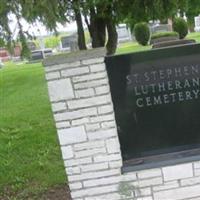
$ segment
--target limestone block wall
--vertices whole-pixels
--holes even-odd
[[[192,162],[174,166],[170,166],[147,170],[137,171],[122,174],[121,170],[122,164],[122,160],[114,113],[107,74],[104,62],[105,53],[104,49],[96,49],[98,50],[85,51],[74,54],[51,57],[44,61],[45,71],[49,94],[61,149],[72,198],[74,200],[120,200],[124,199],[141,200],[200,200],[200,162]]]

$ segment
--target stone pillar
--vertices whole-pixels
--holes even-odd
[[[105,49],[98,49],[96,50],[78,52],[67,57],[66,55],[50,58],[44,61],[46,76],[48,83],[49,94],[62,152],[67,174],[72,197],[74,200],[89,199],[94,200],[97,195],[116,192],[118,188],[119,176],[121,172],[122,161],[116,127],[115,119],[108,80],[107,73],[105,69],[104,59]]]

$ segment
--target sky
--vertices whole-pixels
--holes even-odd
[[[37,22],[33,25],[26,22],[26,20],[22,19],[20,21],[23,27],[23,30],[26,31],[33,36],[44,36],[49,34],[48,30],[45,27],[45,26],[41,24],[43,23]],[[58,23],[57,26],[58,33],[59,32],[76,32],[76,23],[74,22],[70,23],[68,23],[64,26]],[[13,35],[14,40],[17,36],[18,30],[17,25],[17,21],[15,15],[11,14],[9,17],[10,21],[10,23],[9,25],[11,30],[13,34]]]

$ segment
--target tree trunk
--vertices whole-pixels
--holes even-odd
[[[91,8],[90,11],[90,24],[88,26],[88,30],[89,30],[92,41],[92,47],[95,48],[101,47],[105,46],[106,34],[106,26],[105,19],[97,16],[97,13],[96,13],[94,8]]]
[[[92,44],[92,48],[95,48],[100,47],[100,42],[98,36],[98,32],[97,28],[96,19],[95,19],[91,21],[90,28],[91,33],[90,33],[92,41],[91,40]]]
[[[99,41],[100,48],[101,47],[105,46],[106,36],[106,23],[104,18],[100,18],[100,17],[96,19],[97,32],[97,36]]]
[[[103,18],[97,18],[91,23],[91,27],[92,47],[95,48],[96,48],[105,46],[106,34],[106,27],[105,22]]]
[[[84,30],[82,20],[80,10],[80,8],[77,4],[74,8],[75,16],[76,23],[77,25],[78,41],[79,50],[85,50],[87,49],[85,39]]]
[[[106,45],[107,51],[107,55],[112,55],[116,52],[118,39],[118,36],[115,24],[112,19],[113,18],[107,18],[106,23],[108,34],[108,41]]]

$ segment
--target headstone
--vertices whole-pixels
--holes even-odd
[[[195,18],[195,30],[196,32],[200,32],[200,15],[196,17]]]
[[[49,56],[52,56],[53,54],[53,52],[51,48],[47,48],[49,49],[43,49],[44,55],[45,58]]]
[[[176,36],[168,36],[156,38],[151,38],[150,40],[150,44],[153,45],[153,48],[155,44],[156,45],[159,43],[169,42],[178,41],[179,40],[179,36],[178,35]]]
[[[199,55],[200,49],[200,44],[193,44],[168,48],[158,49],[130,54],[124,55],[120,55],[106,58],[106,63],[108,72],[115,112],[122,152],[123,160],[134,159],[141,159],[143,163],[146,157],[162,155],[167,153],[182,152],[200,147],[200,125],[199,121],[200,117],[200,59]]]
[[[185,11],[183,14],[183,18],[187,23],[187,19],[188,21]]]
[[[124,42],[130,41],[132,40],[132,36],[129,27],[128,29],[126,24],[120,24],[117,26],[118,40],[119,43]]]
[[[44,59],[44,52],[41,50],[34,50],[36,51],[31,51],[31,60],[33,61],[40,60]]]
[[[159,42],[155,43],[152,45],[152,49],[159,48],[167,47],[172,46],[170,47],[175,46],[189,44],[195,44],[196,42],[196,40],[192,39],[183,39],[185,40],[176,39],[178,40],[170,38],[171,39],[173,40]]]
[[[43,36],[39,36],[38,38],[39,44],[40,49],[45,49],[44,37]]]
[[[76,33],[75,35],[74,33],[73,35],[61,37],[61,51],[74,51],[78,50],[77,37]]]
[[[39,50],[31,51],[31,59],[32,61],[41,60],[49,56],[53,55],[53,53],[52,49],[48,48],[50,49],[45,49]]]
[[[166,32],[172,31],[172,25],[168,24],[152,24],[151,23],[150,28],[151,33]]]

